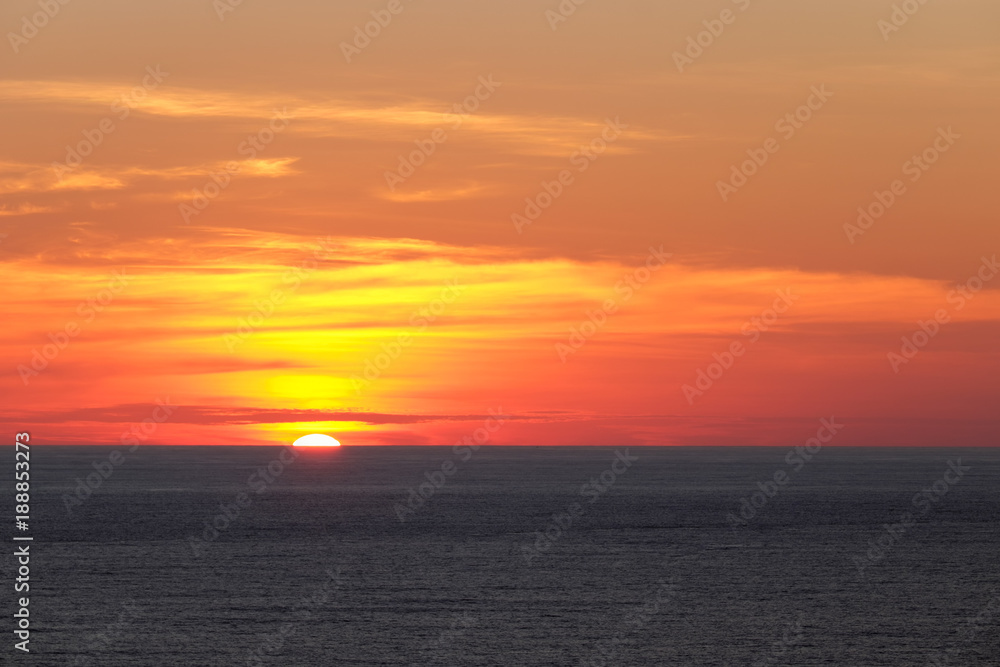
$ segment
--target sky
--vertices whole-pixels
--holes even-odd
[[[166,2],[8,0],[0,10],[0,252],[5,316],[0,341],[0,421],[44,444],[275,445],[318,431],[349,445],[449,445],[467,440],[498,445],[802,445],[827,418],[842,424],[833,445],[997,445],[1000,309],[997,208],[1000,6],[991,0],[801,2],[797,0],[460,2],[456,0],[242,0],[177,0]]]

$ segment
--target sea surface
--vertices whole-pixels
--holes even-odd
[[[823,448],[806,459],[788,448],[541,448],[485,447],[475,452],[433,447],[387,447],[293,450],[253,447],[141,447],[108,464],[113,447],[32,447],[31,656],[15,656],[8,646],[0,654],[2,664],[123,666],[538,665],[1000,665],[1000,449]]]

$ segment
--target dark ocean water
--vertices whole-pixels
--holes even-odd
[[[628,466],[613,448],[484,448],[464,461],[449,448],[351,448],[303,453],[274,476],[281,448],[144,447],[131,454],[80,505],[67,503],[75,488],[112,449],[35,446],[32,450],[32,657],[14,661],[9,646],[0,655],[11,664],[116,666],[217,665],[1000,665],[1000,449],[823,449],[810,462],[785,461],[788,449],[630,448]],[[413,510],[405,505],[428,476],[443,485]],[[752,498],[761,483],[783,472],[787,483]],[[204,523],[224,513],[219,504],[229,504],[232,518],[217,517],[218,537]]]

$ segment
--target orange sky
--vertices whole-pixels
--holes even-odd
[[[2,420],[40,443],[119,443],[164,401],[178,407],[141,438],[147,444],[276,444],[310,432],[330,433],[346,444],[454,444],[499,410],[511,418],[489,438],[493,444],[800,444],[830,415],[847,424],[834,445],[997,445],[999,294],[993,259],[1000,251],[995,200],[1000,6],[988,0],[934,0],[892,28],[893,2],[802,3],[790,0],[588,3],[556,19],[559,2],[364,2],[180,0],[158,3],[93,0],[69,3],[40,19],[38,3],[12,0],[0,9],[7,44],[0,49],[0,262],[7,315],[0,339]],[[384,23],[367,42],[355,31],[380,18]],[[921,345],[912,355],[903,336]]]

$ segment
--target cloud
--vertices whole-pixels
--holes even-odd
[[[14,194],[47,192],[65,190],[85,190],[118,189],[124,187],[123,181],[116,177],[90,170],[72,172],[60,178],[55,169],[48,165],[22,165],[22,169],[14,176],[0,178],[0,194]]]
[[[28,203],[23,203],[15,207],[9,207],[5,204],[0,207],[0,217],[17,216],[28,215],[32,214],[53,212],[59,210],[53,207],[38,206]]]
[[[501,189],[498,185],[487,185],[479,183],[475,183],[467,186],[452,188],[442,188],[412,192],[377,190],[376,196],[395,202],[430,202],[449,201],[494,196],[500,193]]]
[[[414,424],[436,422],[484,421],[491,414],[414,414],[316,410],[276,409],[245,407],[179,405],[169,419],[172,424],[226,425],[280,424],[326,422],[348,422],[372,425],[389,424]],[[18,413],[17,418],[31,423],[52,424],[76,422],[121,423],[140,421],[148,417],[153,406],[140,403],[68,410],[35,411],[30,414]],[[522,420],[526,417],[505,415],[508,419]]]
[[[215,161],[198,164],[168,167],[100,166],[81,167],[60,175],[57,166],[20,164],[17,176],[0,179],[0,194],[11,194],[88,190],[115,190],[124,188],[138,178],[154,178],[162,180],[178,180],[196,177],[207,177],[227,170],[227,165],[238,164],[237,169],[229,171],[242,176],[276,178],[300,173],[291,166],[300,159],[296,157],[263,158],[234,161]],[[190,198],[190,193],[185,193],[182,198]],[[44,212],[39,208],[28,212]],[[13,169],[0,171],[10,173]]]
[[[536,112],[517,114],[491,112],[483,108],[463,116],[447,111],[450,102],[427,99],[406,100],[396,103],[359,99],[323,99],[316,96],[290,96],[250,94],[239,92],[165,86],[149,92],[145,99],[133,101],[133,112],[168,118],[219,120],[245,119],[249,124],[265,122],[280,111],[291,118],[290,132],[320,137],[336,137],[377,141],[411,141],[438,128],[450,133],[459,132],[502,147],[505,151],[523,155],[566,156],[600,134],[606,125],[603,118],[577,117],[560,114],[547,115]],[[110,109],[110,102],[129,90],[127,86],[105,82],[37,80],[0,80],[0,101],[51,109],[61,107],[70,112],[95,106]],[[628,129],[627,140],[684,141],[691,139],[691,135],[632,126]],[[608,150],[616,152],[636,150],[617,143]]]

